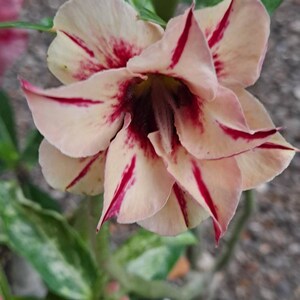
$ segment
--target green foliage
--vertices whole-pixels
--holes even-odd
[[[219,3],[224,0],[197,0],[195,1],[196,5],[196,8],[206,7],[211,6],[213,6]],[[182,0],[182,2],[190,5],[192,4],[193,0]]]
[[[170,0],[166,1],[156,0],[152,0],[153,5],[155,9],[155,11],[163,20],[168,21],[173,17],[174,17],[175,12],[179,2],[179,0]]]
[[[0,90],[0,160],[2,163],[2,168],[11,167],[15,165],[19,158],[18,150],[18,145],[16,132],[15,125],[14,114],[8,97],[5,92]]]
[[[274,13],[276,9],[280,6],[283,1],[284,0],[262,0],[262,1],[270,15]]]
[[[153,12],[154,12],[154,8],[151,0],[126,0],[134,7],[143,7]]]
[[[32,130],[27,137],[25,147],[21,155],[21,161],[23,162],[29,167],[35,166],[38,160],[38,153],[40,144],[43,139],[43,136],[36,130]]]
[[[45,19],[43,19],[40,24],[36,24],[28,22],[20,21],[2,22],[0,22],[0,29],[3,28],[17,28],[33,30],[42,31],[51,32],[52,28],[52,22],[50,22],[48,18],[47,22]]]
[[[132,237],[120,248],[115,252],[114,256],[117,261],[126,268],[128,272],[139,276],[145,279],[165,279],[178,260],[181,255],[187,246],[197,243],[197,240],[192,233],[187,232],[175,237],[163,237],[141,229],[137,234]]]
[[[283,1],[284,0],[261,0],[264,5],[269,13],[270,14],[274,13],[274,12],[280,5]],[[211,6],[213,6],[219,3],[224,0],[196,0],[196,8],[206,7]],[[192,0],[182,0],[182,2],[183,2],[190,5],[194,1]]]
[[[14,184],[6,182],[0,182],[0,215],[3,225],[3,232],[7,236],[8,246],[20,255],[26,258],[40,274],[51,290],[61,296],[74,300],[85,300],[92,299],[93,291],[93,286],[97,279],[98,273],[90,254],[77,235],[61,216],[54,212],[42,210],[40,207],[25,199],[20,190]]]
[[[155,13],[151,1],[143,0],[127,0],[137,11],[139,14],[139,18],[142,20],[152,22],[156,24],[160,25],[164,27],[166,26],[166,22]]]
[[[61,212],[61,209],[59,205],[56,200],[52,198],[49,194],[45,192],[31,182],[27,181],[27,182],[22,183],[22,190],[24,194],[25,197],[30,200],[39,204],[43,209],[56,211],[57,212]]]
[[[2,295],[4,300],[12,300],[11,293],[6,277],[0,263],[0,300]]]

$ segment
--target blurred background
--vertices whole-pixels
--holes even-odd
[[[222,300],[244,299],[249,300],[295,300],[300,299],[300,199],[300,155],[297,155],[288,169],[271,183],[262,186],[255,192],[256,202],[255,212],[242,235],[233,259],[226,271],[221,272],[215,279],[214,284],[217,290],[215,299]],[[284,128],[283,134],[288,141],[297,147],[300,147],[300,0],[285,0],[282,5],[273,16],[269,48],[260,79],[251,90],[265,105],[276,125]],[[18,133],[22,145],[29,130],[34,128],[31,117],[25,99],[21,93],[17,76],[21,76],[41,87],[51,87],[58,86],[59,82],[53,77],[47,69],[46,60],[46,53],[53,36],[48,33],[30,32],[30,39],[27,51],[18,60],[12,69],[7,72],[4,81],[3,87],[11,97],[16,116]],[[41,295],[45,292],[42,282],[26,263],[3,247],[0,247],[0,262],[4,265],[8,278],[15,293],[23,295],[32,291],[37,295]],[[21,15],[21,19],[28,21],[37,22],[45,17],[53,17],[57,8],[65,1],[61,0],[25,0]],[[201,250],[203,254],[197,264],[197,268],[204,270],[210,268],[214,257],[218,255],[222,246],[222,241],[218,249],[214,247],[213,234],[210,223],[205,223],[201,228]],[[66,212],[71,211],[78,204],[78,198],[51,190],[52,195],[58,199]],[[112,231],[113,239],[120,240],[135,228],[115,225]],[[40,169],[35,168],[33,177],[34,181],[46,190],[51,191],[40,174]],[[240,207],[244,206],[242,200]],[[9,173],[4,176],[9,178]]]

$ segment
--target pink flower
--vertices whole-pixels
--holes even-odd
[[[144,227],[163,235],[174,235],[196,226],[209,215],[213,220],[217,240],[222,236],[235,212],[242,191],[252,188],[273,178],[286,168],[294,155],[295,149],[282,138],[262,105],[244,89],[255,82],[259,76],[266,49],[269,32],[269,17],[260,1],[254,0],[241,0],[225,1],[214,7],[196,11],[191,7],[184,14],[170,20],[164,33],[157,25],[138,20],[136,12],[122,0],[74,0],[68,2],[59,9],[54,21],[57,36],[50,47],[48,55],[49,68],[66,86],[45,90],[38,89],[23,80],[23,87],[36,125],[45,138],[40,149],[40,162],[46,180],[55,188],[83,194],[100,194],[104,190],[104,207],[99,225],[115,215],[119,223],[130,223],[137,222]]]
[[[0,29],[0,86],[5,71],[11,66],[19,55],[25,50],[27,42],[27,33],[23,31],[19,30],[11,29]],[[17,19],[22,6],[23,0],[0,0],[0,22],[5,22],[12,21]]]

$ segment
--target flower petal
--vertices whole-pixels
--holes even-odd
[[[234,158],[229,158],[217,160],[198,160],[192,156],[180,145],[175,146],[172,154],[167,154],[161,144],[161,139],[159,133],[158,132],[148,135],[151,141],[157,154],[162,157],[167,166],[168,171],[176,180],[210,215],[213,218],[216,238],[217,242],[227,229],[229,223],[235,212],[241,193],[241,185],[242,183],[240,171]]]
[[[105,152],[100,152],[92,157],[80,158],[72,158],[63,154],[44,139],[40,146],[39,157],[39,162],[42,168],[43,175],[48,183],[54,188],[64,191],[68,191],[76,194],[97,195],[103,192],[104,170],[105,159],[106,155]]]
[[[23,80],[23,88],[37,128],[48,141],[66,155],[73,157],[80,157],[91,156],[107,148],[110,141],[122,124],[123,118],[123,113],[119,111],[118,105],[123,96],[126,91],[126,84],[132,79],[132,75],[128,73],[124,68],[116,70],[104,71],[95,75],[88,80],[57,88],[45,90],[41,90],[32,86]]]
[[[278,133],[267,142],[250,151],[244,153],[235,157],[242,174],[243,186],[243,190],[252,189],[263,183],[270,181],[285,170],[290,163],[295,154],[296,149],[291,145],[285,141],[283,137]],[[250,128],[254,130],[262,127],[273,126],[273,122],[262,104],[253,96],[245,90],[240,88],[233,89],[238,97],[243,108],[247,122]]]
[[[165,206],[153,216],[147,219],[140,221],[139,225],[151,231],[161,235],[174,236],[186,231],[190,228],[193,228],[200,224],[201,222],[209,217],[209,214],[186,192],[180,188],[178,184],[174,184],[171,194]]]
[[[262,144],[270,139],[277,131],[274,127],[274,125],[267,127],[260,128],[260,130],[254,131],[249,130],[240,104],[234,93],[229,89],[219,86],[218,93],[214,101],[206,102],[195,97],[189,105],[180,105],[175,111],[175,124],[180,141],[185,148],[192,154],[199,159],[215,159],[227,157],[246,151]]]
[[[217,88],[217,78],[215,73],[211,56],[205,38],[198,25],[194,17],[192,7],[185,12],[184,14],[169,21],[164,35],[161,40],[144,50],[141,55],[133,58],[128,62],[127,66],[132,72],[141,74],[152,73],[159,73],[178,78],[185,82],[193,93],[200,95],[206,99],[214,99]]]
[[[28,33],[22,30],[12,29],[1,29],[0,32],[0,86],[2,83],[2,78],[6,70],[11,67],[11,66],[18,57],[26,49],[28,37]],[[5,22],[12,21],[17,19],[22,6],[23,0],[13,0],[15,1],[0,0],[0,22]]]
[[[288,166],[293,158],[295,154],[295,149],[290,145],[282,139],[282,142],[269,142],[262,145],[243,154],[236,156],[236,160],[240,169],[242,174],[243,186],[243,190],[246,190],[255,188],[261,184],[270,181],[275,177],[283,172]]]
[[[216,6],[195,11],[195,14],[201,28],[205,33],[212,52],[217,73],[221,81],[229,84],[238,83],[244,86],[249,86],[255,83],[259,76],[262,64],[265,56],[270,29],[270,19],[268,14],[260,0],[225,0]]]
[[[139,20],[136,11],[128,4],[124,1],[120,0],[74,0],[68,2],[61,7],[54,19],[54,29],[59,33],[49,49],[48,56],[49,68],[55,76],[64,83],[69,83],[87,78],[98,71],[108,69],[125,67],[128,60],[132,57],[141,53],[142,50],[161,38],[162,30],[159,26]]]
[[[156,154],[150,142],[138,140],[128,127],[129,118],[127,118],[126,124],[113,141],[109,147],[105,172],[105,180],[104,207],[99,226],[109,218],[117,215],[119,223],[131,223],[139,221],[152,216],[164,206],[171,192],[174,180],[168,173],[162,160]]]

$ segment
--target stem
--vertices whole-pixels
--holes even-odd
[[[173,17],[177,7],[179,0],[167,0],[169,1],[163,0],[152,0],[153,5],[157,14],[164,20],[167,22],[171,18]]]
[[[106,284],[108,280],[108,276],[104,272],[104,267],[110,255],[109,244],[109,227],[107,222],[104,224],[98,234],[96,234],[96,228],[99,217],[99,213],[102,209],[103,205],[103,199],[99,197],[90,197],[82,201],[87,201],[87,213],[88,231],[89,243],[99,270],[99,275],[96,281],[94,288],[94,300],[102,299],[105,289]]]
[[[198,269],[197,268],[197,264],[200,256],[201,256],[202,252],[202,246],[201,231],[201,227],[199,226],[191,230],[193,234],[194,234],[198,241],[196,244],[189,247],[188,246],[187,253],[188,257],[191,264],[191,268],[194,270]]]
[[[172,284],[165,281],[149,281],[145,280],[140,277],[133,275],[129,274],[115,261],[111,258],[105,266],[106,270],[112,278],[116,279],[122,286],[127,292],[131,292],[141,297],[149,299],[158,299],[169,298],[175,300],[190,300],[203,295],[205,288],[209,283],[212,277],[212,273],[208,273],[203,276],[196,272],[192,274],[191,279],[185,286],[181,287]]]
[[[234,252],[236,246],[239,240],[241,233],[242,232],[252,213],[254,208],[254,199],[253,192],[254,191],[251,190],[244,192],[245,197],[245,201],[244,205],[243,210],[235,224],[233,231],[228,241],[225,249],[217,261],[215,266],[214,269],[215,271],[219,271],[227,266]]]
[[[52,28],[46,25],[40,24],[35,24],[27,22],[21,21],[15,21],[11,22],[4,22],[0,23],[0,29],[14,28],[18,28],[25,29],[42,31],[47,32],[54,32]]]
[[[6,276],[3,270],[1,264],[0,266],[0,298],[1,300],[1,296],[6,300],[11,300],[12,298],[9,286],[7,281]]]

